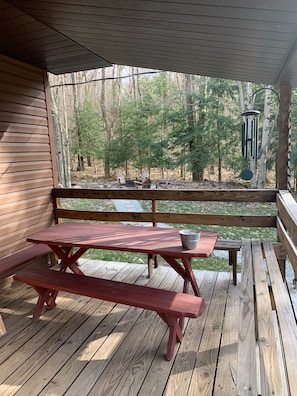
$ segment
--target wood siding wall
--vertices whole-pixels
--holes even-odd
[[[27,236],[51,224],[53,220],[53,209],[51,199],[51,189],[55,185],[51,147],[52,136],[51,131],[51,119],[47,104],[49,95],[47,93],[47,77],[43,71],[0,55],[0,219],[0,258],[25,247]]]

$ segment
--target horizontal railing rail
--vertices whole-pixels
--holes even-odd
[[[258,227],[262,228],[271,227],[276,228],[276,216],[258,215],[237,215],[202,213],[182,213],[162,212],[158,210],[158,201],[206,201],[229,202],[276,202],[276,198],[277,190],[166,190],[151,190],[97,189],[53,189],[53,193],[56,221],[64,218],[73,219],[100,221],[114,221],[144,222],[178,224],[192,224],[245,227]],[[116,212],[95,210],[74,210],[61,207],[60,198],[85,199],[122,199],[151,201],[151,210],[142,212],[124,212],[120,211]]]
[[[61,218],[98,221],[103,221],[120,222],[124,221],[129,222],[139,222],[177,224],[190,224],[211,225],[226,226],[249,227],[259,227],[263,228],[270,227],[276,228],[276,216],[266,216],[240,215],[193,214],[187,213],[181,214],[157,212],[158,213],[148,212],[114,212],[86,211],[66,209],[56,209],[56,215],[60,220]]]
[[[70,188],[53,188],[52,193],[54,198],[77,198],[100,199],[123,199],[152,200],[191,201],[224,201],[230,202],[234,201],[241,202],[275,202],[278,190],[274,189],[264,189],[260,190],[256,189],[237,189],[203,190],[162,190],[154,189],[150,190],[128,189],[92,189]]]

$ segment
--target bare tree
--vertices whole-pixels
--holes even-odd
[[[76,129],[77,149],[78,150],[77,157],[77,162],[78,160],[77,166],[77,170],[80,171],[84,170],[84,159],[82,155],[81,154],[80,145],[81,147],[81,138],[80,127],[78,119],[79,105],[78,92],[77,81],[77,77],[76,73],[71,73],[72,91],[73,96],[74,112],[74,117],[76,122],[76,126],[75,131]]]
[[[102,69],[102,80],[101,84],[100,105],[103,121],[106,133],[106,142],[104,164],[104,174],[106,178],[110,177],[110,152],[111,142],[116,121],[118,112],[119,105],[121,97],[121,79],[112,79],[107,84],[106,77],[106,69]],[[114,78],[116,73],[120,76],[121,75],[122,67],[120,66],[114,66],[112,69],[112,78]]]
[[[51,96],[51,101],[53,121],[56,153],[58,173],[58,177],[60,184],[66,187],[71,187],[70,162],[69,137],[68,130],[68,123],[66,99],[66,94],[65,90],[63,86],[59,87],[56,86],[50,90]],[[57,84],[59,79],[61,84],[65,84],[65,76],[63,75],[59,77],[49,74],[49,80],[51,85]]]

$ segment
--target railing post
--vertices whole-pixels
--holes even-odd
[[[157,200],[153,199],[152,200],[152,215],[154,219],[154,214],[157,213],[158,209],[157,208]],[[154,264],[154,268],[158,268],[158,259],[157,255],[154,255],[152,259],[153,259]],[[157,224],[154,220],[153,222],[153,225],[154,227],[158,225]]]
[[[153,217],[154,219],[154,214],[157,213],[157,200],[153,199],[152,200],[152,211]],[[155,221],[153,221],[153,226],[155,227],[157,225]]]

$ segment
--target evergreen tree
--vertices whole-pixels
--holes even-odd
[[[104,159],[105,144],[103,130],[102,119],[100,113],[98,112],[96,103],[91,99],[87,97],[83,103],[77,108],[75,119],[74,121],[73,136],[78,137],[77,130],[79,130],[79,141],[75,138],[72,142],[71,148],[72,152],[86,158],[90,156],[99,159]]]

